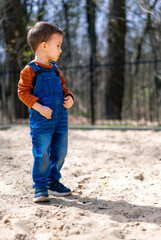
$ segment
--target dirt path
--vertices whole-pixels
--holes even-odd
[[[62,171],[62,182],[73,190],[73,195],[63,198],[50,197],[50,202],[45,204],[34,204],[32,200],[33,194],[31,173],[33,157],[31,151],[31,141],[29,133],[29,128],[25,126],[17,126],[10,129],[0,131],[0,235],[0,239],[5,240],[111,240],[115,239],[140,240],[159,240],[161,235],[161,132],[147,131],[125,131],[95,130],[89,131],[69,130],[69,149],[65,164]]]

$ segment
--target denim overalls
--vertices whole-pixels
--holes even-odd
[[[39,103],[52,109],[52,114],[51,119],[47,119],[35,110],[29,108],[29,114],[30,120],[29,120],[31,131],[30,133],[32,138],[33,150],[34,162],[33,166],[32,175],[34,183],[33,188],[42,188],[47,187],[49,182],[51,182],[55,180],[59,180],[61,176],[60,171],[64,162],[65,157],[67,153],[68,137],[68,124],[67,109],[63,105],[64,98],[62,88],[58,71],[57,67],[53,63],[53,72],[42,72],[39,67],[33,62],[29,63],[29,65],[34,71],[37,76],[36,84],[33,91],[33,95],[40,99]]]

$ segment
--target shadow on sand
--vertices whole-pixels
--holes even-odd
[[[96,198],[82,197],[79,195],[72,195],[65,198],[54,198],[56,197],[50,198],[50,202],[45,204],[50,206],[54,205],[56,206],[78,208],[84,211],[89,211],[96,214],[104,214],[109,215],[111,220],[116,221],[121,223],[134,222],[139,222],[154,223],[160,226],[161,222],[161,208],[152,206],[144,206],[132,204],[125,201],[124,200],[114,201],[98,199]]]

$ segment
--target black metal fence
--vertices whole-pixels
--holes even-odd
[[[124,94],[122,112],[122,119],[117,122],[121,123],[149,124],[160,124],[161,114],[161,60],[156,61],[126,62],[125,65]],[[67,86],[74,94],[75,98],[75,102],[72,108],[68,110],[69,114],[69,123],[74,124],[108,124],[114,121],[106,121],[106,87],[108,84],[108,73],[110,68],[115,68],[115,71],[117,71],[118,66],[114,64],[100,64],[94,65],[88,64],[90,65],[67,67],[60,67],[61,70],[67,82]],[[19,78],[19,73],[9,73],[6,69],[0,72],[0,123],[17,122],[25,115],[23,107],[17,108],[14,106],[15,102],[12,97],[14,95]],[[15,75],[13,78],[16,84],[9,84],[9,74]],[[15,111],[19,111],[18,118],[13,120],[14,113],[13,110]],[[117,97],[118,89],[116,89],[115,93]],[[94,88],[94,81],[96,85]]]
[[[122,123],[143,124],[160,124],[161,114],[161,60],[154,61],[150,61],[130,62],[126,62],[124,67],[125,69],[124,90],[124,94],[122,112],[122,120],[117,122],[120,124]],[[106,119],[106,99],[105,97],[109,79],[108,78],[108,73],[110,68],[114,68],[117,73],[118,69],[118,65],[114,64],[98,64],[94,66],[89,65],[87,66],[76,66],[68,68],[63,68],[61,69],[63,73],[67,80],[68,86],[74,92],[75,96],[75,103],[72,109],[68,110],[70,114],[78,118],[78,116],[84,116],[84,122],[99,124],[107,124],[112,122]],[[96,83],[97,87],[95,90],[93,87],[93,78],[96,78]],[[115,95],[117,96],[119,89],[115,89]]]

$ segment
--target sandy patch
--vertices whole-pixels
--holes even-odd
[[[31,172],[33,159],[31,151],[31,141],[29,133],[29,128],[25,126],[16,126],[9,129],[0,131],[0,162],[1,166],[0,177],[0,239],[7,240],[109,240],[117,239],[138,240],[156,240],[160,239],[161,231],[161,132],[149,131],[125,131],[93,130],[89,131],[69,130],[69,149],[65,164],[62,171],[62,182],[73,190],[73,195],[63,198],[50,196],[50,202],[45,204],[33,204],[33,194]]]

